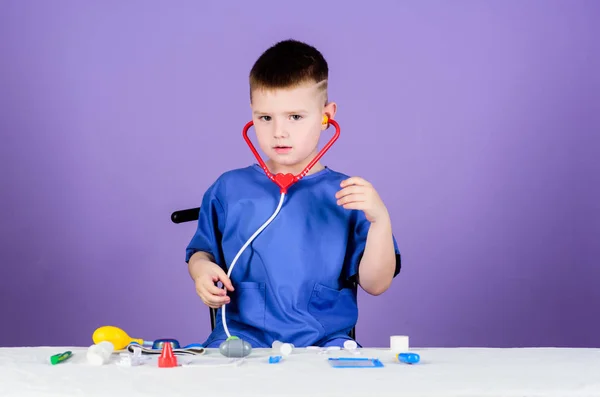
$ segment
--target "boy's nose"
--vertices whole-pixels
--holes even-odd
[[[283,127],[282,123],[275,123],[273,132],[275,138],[280,138],[287,137],[288,134],[287,133],[284,126]]]

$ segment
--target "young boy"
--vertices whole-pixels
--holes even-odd
[[[279,188],[257,164],[223,173],[205,193],[201,205],[197,230],[186,250],[186,261],[198,294],[206,305],[216,309],[226,304],[226,325],[231,334],[248,342],[254,347],[269,347],[276,340],[300,346],[342,346],[358,318],[355,281],[368,293],[375,295],[384,293],[400,270],[400,254],[393,234],[388,211],[372,185],[360,177],[350,177],[327,168],[318,162],[305,177],[290,187],[279,214],[256,238],[238,259],[229,280],[226,273],[236,254],[250,237],[274,212],[280,200]],[[278,43],[263,53],[253,66],[250,75],[250,100],[255,133],[270,172],[299,174],[317,154],[320,133],[328,127],[323,116],[334,119],[337,104],[328,101],[327,88],[328,66],[321,53],[312,46],[293,40],[286,40]],[[204,343],[204,347],[218,347],[227,337],[218,311],[215,329]],[[220,281],[226,289],[215,286]]]

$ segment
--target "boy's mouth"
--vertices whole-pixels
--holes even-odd
[[[277,145],[279,146],[275,146],[274,149],[278,154],[284,154],[289,152],[293,148],[290,146]]]

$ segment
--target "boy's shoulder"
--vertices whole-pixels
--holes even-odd
[[[350,178],[350,176],[349,175],[339,171],[337,171],[328,167],[324,168],[327,172],[329,179],[342,181],[343,180]]]
[[[266,176],[260,167],[256,165],[249,165],[249,166],[237,168],[225,171],[220,174],[209,187],[205,194],[218,199],[223,200],[236,192],[244,191],[255,186],[265,182],[264,179],[272,183]]]

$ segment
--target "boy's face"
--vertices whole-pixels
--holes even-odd
[[[273,172],[287,172],[298,173],[317,155],[320,132],[328,127],[322,124],[323,117],[326,113],[330,119],[334,117],[336,105],[332,103],[325,105],[325,94],[317,84],[307,84],[292,88],[267,90],[257,89],[253,91],[251,105],[253,122],[260,148],[269,158],[273,166],[278,169]]]

